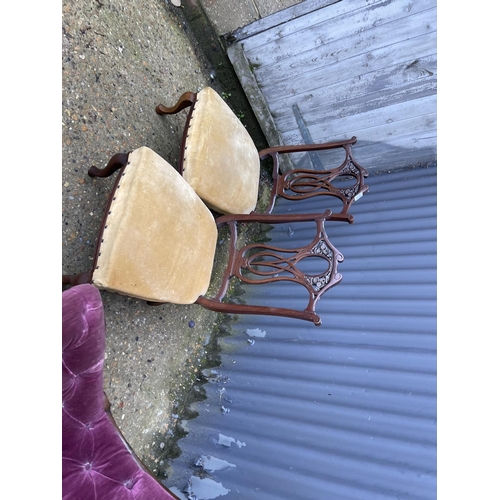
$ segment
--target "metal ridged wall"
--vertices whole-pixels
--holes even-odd
[[[209,472],[207,478],[223,485],[224,499],[395,499],[432,499],[436,497],[436,165],[372,175],[367,179],[371,191],[353,205],[354,224],[328,223],[327,231],[333,244],[344,254],[345,260],[338,265],[344,279],[322,298],[317,308],[323,322],[320,328],[302,321],[260,316],[243,316],[232,325],[235,334],[222,340],[222,362],[212,383],[206,385],[208,399],[196,405],[201,416],[186,423],[190,434],[179,442],[183,454],[173,464],[174,472],[166,483],[181,490],[199,467],[193,465],[200,456],[215,457],[233,464],[225,470]],[[263,295],[264,287],[249,287],[248,296],[252,300],[305,308],[303,287],[288,284],[275,287],[271,295]],[[276,227],[269,233],[274,245],[294,245],[311,235],[299,224],[292,227]],[[230,447],[218,444],[219,434],[233,438]],[[265,337],[250,337],[246,332],[253,329],[265,331]],[[322,205],[316,200],[310,204],[309,210],[321,211]],[[283,202],[276,210],[288,210]]]

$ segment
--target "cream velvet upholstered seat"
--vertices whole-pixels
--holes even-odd
[[[206,87],[198,93],[186,138],[183,163],[183,177],[209,207],[222,214],[247,214],[253,211],[257,204],[260,170],[259,154],[248,132],[223,99],[212,88]]]
[[[168,302],[180,304],[191,304],[207,291],[211,277],[217,237],[217,228],[212,214],[195,192],[176,170],[171,165],[149,148],[142,147],[129,154],[129,162],[122,173],[105,221],[92,281],[96,287],[153,302]]]

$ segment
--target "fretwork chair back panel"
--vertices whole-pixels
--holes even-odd
[[[199,304],[211,310],[232,314],[266,314],[307,320],[319,325],[321,321],[314,309],[320,296],[342,279],[336,267],[344,258],[330,242],[325,230],[325,220],[332,217],[331,212],[302,215],[245,214],[220,216],[216,219],[194,190],[170,164],[149,148],[143,147],[128,153],[116,154],[102,171],[93,166],[89,171],[90,176],[106,177],[119,170],[103,219],[91,270],[76,276],[63,276],[63,284],[93,283],[97,288],[141,299],[151,303]],[[302,285],[307,292],[308,299],[304,310],[279,307],[226,303],[224,299],[231,279],[257,284],[271,283],[279,279]],[[309,244],[297,249],[281,249],[262,244],[237,248],[238,223],[288,224],[301,221],[316,225],[316,234]],[[212,297],[205,296],[210,285],[218,237],[218,227],[230,227],[230,242],[229,261],[219,289]],[[309,257],[327,261],[326,271],[319,273],[305,273],[299,270],[298,263]],[[247,270],[256,275],[264,264],[269,269],[257,280],[248,278]],[[334,215],[334,220],[343,220]]]
[[[355,161],[352,152],[352,145],[356,143],[356,138],[321,144],[273,147],[258,151],[246,129],[227,104],[212,88],[206,87],[197,93],[187,92],[180,97],[176,105],[170,108],[160,104],[155,108],[158,114],[173,114],[189,107],[184,133],[179,164],[179,172],[211,209],[222,214],[247,214],[255,211],[257,203],[261,160],[273,159],[273,185],[271,198],[265,213],[272,212],[277,197],[282,197],[295,201],[305,197],[320,196],[336,197],[343,204],[340,210],[332,212],[340,215],[344,221],[353,223],[353,217],[348,212],[351,204],[369,189],[364,182],[369,173]],[[343,150],[344,154],[339,166],[322,171],[311,169],[294,169],[285,173],[280,164],[280,154],[313,152],[336,149]],[[351,179],[348,188],[337,187],[334,181],[340,178]]]
[[[218,226],[229,225],[231,233],[229,262],[223,277],[219,290],[209,303],[205,297],[199,297],[198,302],[210,309],[230,313],[235,306],[221,302],[226,294],[231,278],[236,278],[241,283],[253,285],[286,282],[298,284],[306,289],[308,296],[308,304],[302,312],[276,306],[261,306],[239,305],[240,313],[276,315],[308,320],[320,326],[321,320],[315,311],[316,305],[323,294],[342,280],[342,276],[338,271],[338,264],[344,260],[343,255],[331,244],[325,229],[325,221],[331,213],[288,215],[256,214],[233,216],[229,215],[218,217],[216,221]],[[268,224],[288,224],[296,222],[311,222],[315,222],[315,234],[310,242],[301,247],[282,248],[262,243],[252,243],[237,249],[238,231],[238,223],[264,222]],[[318,264],[318,259],[322,261],[320,266],[313,264]],[[306,262],[313,265],[304,266]]]

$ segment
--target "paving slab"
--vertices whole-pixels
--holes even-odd
[[[221,36],[226,35],[255,21],[291,6],[301,2],[301,0],[243,0],[236,2],[233,0],[199,0],[199,4],[203,7],[217,34]],[[193,0],[183,0],[184,4],[193,3]]]

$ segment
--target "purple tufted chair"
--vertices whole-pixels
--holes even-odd
[[[153,477],[137,458],[117,427],[109,410],[109,403],[103,391],[103,366],[105,350],[105,326],[102,302],[99,290],[90,284],[74,286],[62,293],[62,446],[62,499],[67,500],[126,500],[130,499],[153,500],[179,499]]]

